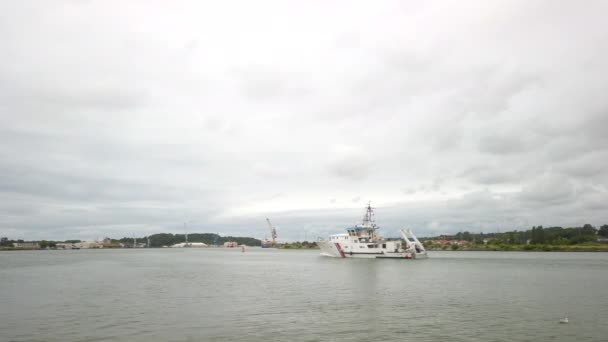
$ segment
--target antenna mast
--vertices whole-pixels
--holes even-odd
[[[368,204],[366,208],[366,212],[363,218],[362,222],[362,226],[368,226],[366,227],[376,228],[376,225],[374,219],[374,212],[372,207],[371,206],[371,202],[368,202]]]

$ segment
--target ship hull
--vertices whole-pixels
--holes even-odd
[[[423,259],[428,257],[426,252],[422,253],[400,252],[388,251],[383,250],[377,251],[370,251],[352,252],[353,248],[351,246],[350,250],[340,243],[327,241],[319,241],[317,243],[321,250],[321,255],[323,256],[339,258],[355,258],[378,259]]]

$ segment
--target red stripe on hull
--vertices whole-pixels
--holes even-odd
[[[338,250],[342,258],[345,258],[345,254],[341,247],[339,243],[335,243],[336,247]]]

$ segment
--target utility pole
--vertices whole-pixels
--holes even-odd
[[[185,243],[187,247],[188,244],[188,236],[187,229],[187,225],[184,221],[184,227]]]

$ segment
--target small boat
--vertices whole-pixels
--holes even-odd
[[[563,317],[565,318],[560,319],[559,323],[561,324],[565,324],[569,323],[568,317]]]
[[[321,250],[321,255],[325,256],[343,258],[369,258],[384,259],[388,258],[405,259],[414,259],[427,258],[428,256],[423,244],[419,241],[410,229],[400,229],[401,239],[386,239],[377,233],[378,227],[374,221],[374,212],[369,202],[362,223],[353,227],[347,229],[347,233],[331,235],[327,240],[320,239],[317,243]]]

